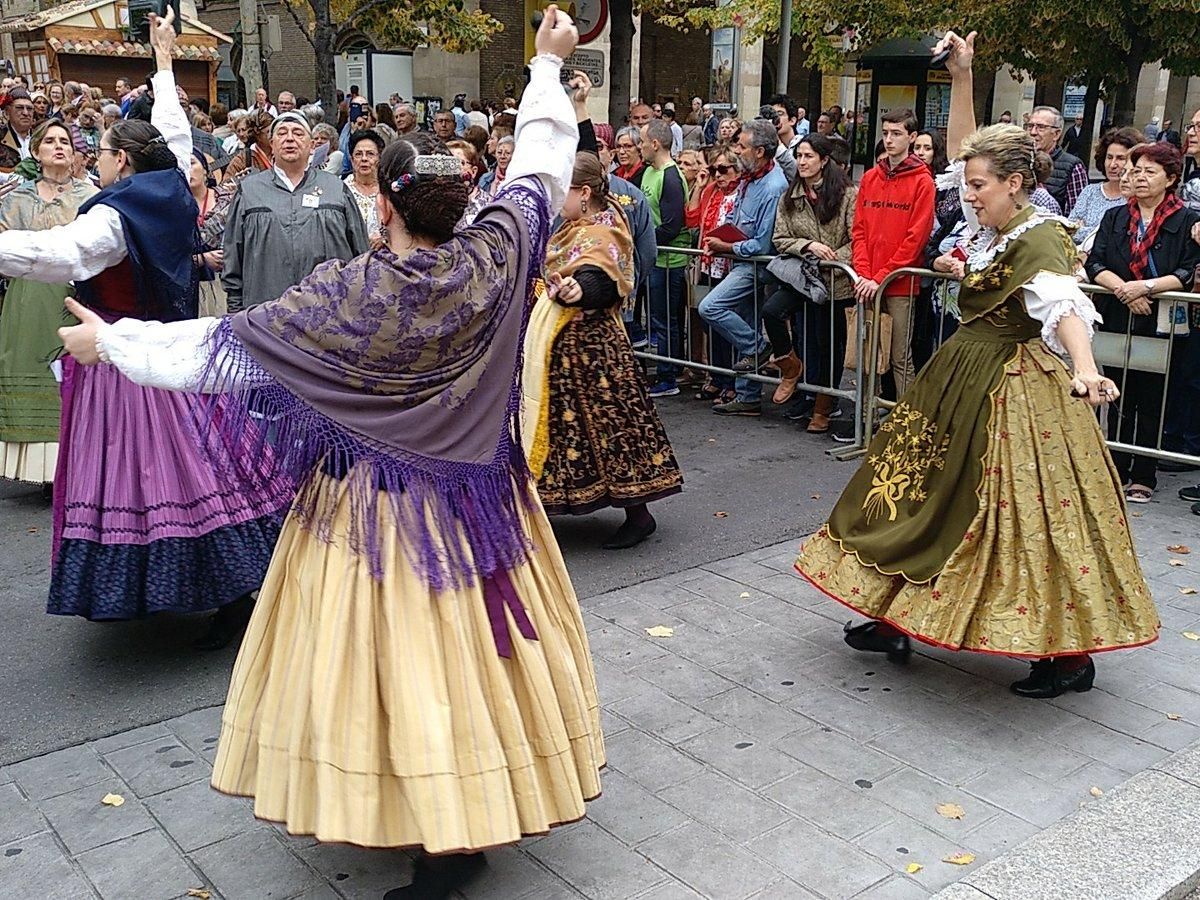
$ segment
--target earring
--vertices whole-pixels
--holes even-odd
[[[587,215],[589,213],[589,209],[587,200],[586,199],[581,202],[581,211],[583,215]]]

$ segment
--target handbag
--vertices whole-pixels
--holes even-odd
[[[879,375],[886,374],[891,369],[891,342],[893,326],[893,316],[883,311],[879,318],[879,338],[875,372]],[[847,340],[844,364],[845,369],[858,371],[859,364],[857,338],[858,318],[858,306],[854,304],[845,309],[847,324]],[[864,348],[869,348],[871,344],[871,322],[869,317],[864,338]]]
[[[829,299],[829,292],[821,277],[815,260],[786,255],[781,255],[771,259],[765,270],[778,281],[795,289],[810,302],[820,305],[827,303]]]

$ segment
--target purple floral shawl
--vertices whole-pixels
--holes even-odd
[[[524,562],[530,546],[520,521],[519,504],[528,501],[528,472],[518,432],[520,350],[533,288],[544,252],[549,205],[539,185],[515,187],[446,244],[400,259],[385,248],[347,262],[330,261],[280,298],[224,320],[214,334],[206,383],[240,402],[209,405],[208,417],[226,444],[261,418],[270,423],[270,441],[280,465],[300,486],[293,514],[323,539],[331,538],[335,499],[319,490],[320,471],[345,478],[352,493],[351,545],[369,558],[375,578],[383,575],[378,503],[386,496],[413,556],[410,562],[435,590],[469,585]]]

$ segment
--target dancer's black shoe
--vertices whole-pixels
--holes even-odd
[[[898,664],[906,664],[911,654],[911,644],[907,636],[877,622],[871,621],[855,627],[852,622],[847,622],[844,628],[844,640],[852,648],[862,651],[886,653],[889,661]],[[889,629],[894,633],[888,634]]]
[[[209,627],[205,635],[197,639],[193,645],[197,651],[216,651],[224,648],[240,636],[245,629],[253,612],[254,598],[248,594],[230,603],[218,608],[209,621]]]
[[[1057,697],[1068,691],[1087,692],[1093,687],[1095,672],[1094,662],[1089,658],[1083,666],[1067,669],[1061,659],[1049,661],[1049,665],[1038,668],[1038,663],[1034,663],[1034,669],[1029,678],[1017,682],[1011,685],[1011,690],[1019,696],[1036,699],[1045,699]]]
[[[383,900],[445,900],[479,874],[486,866],[486,860],[483,853],[453,854],[437,856],[422,855],[416,861],[412,883],[408,885],[390,890],[385,893]]]
[[[616,550],[629,549],[639,544],[655,533],[657,525],[653,516],[647,515],[639,521],[628,517],[602,546],[605,550]]]

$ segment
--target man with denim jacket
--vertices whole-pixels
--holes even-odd
[[[775,125],[765,119],[756,119],[743,126],[736,148],[750,174],[740,187],[732,223],[746,238],[732,243],[711,236],[705,239],[705,250],[712,253],[732,253],[739,261],[770,253],[778,203],[787,187],[787,180],[774,159],[779,140]],[[757,280],[752,262],[740,261],[735,263],[728,275],[708,293],[699,306],[699,315],[733,345],[740,359],[734,368],[747,373],[755,372],[769,359],[770,351],[759,330],[755,301]],[[740,376],[735,383],[737,395],[733,401],[713,406],[714,412],[721,415],[758,416],[761,412],[761,383]]]

